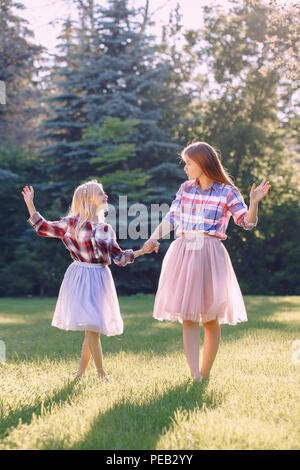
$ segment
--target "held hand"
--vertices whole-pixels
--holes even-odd
[[[25,203],[28,204],[32,202],[34,197],[34,190],[31,185],[30,187],[27,186],[23,188],[22,194],[24,198]]]
[[[159,247],[160,243],[156,240],[152,239],[148,239],[144,244],[142,249],[144,252],[145,253],[149,254],[153,252],[154,250],[157,254]]]
[[[267,195],[271,186],[267,180],[267,183],[265,178],[264,178],[261,183],[257,188],[255,184],[256,183],[253,183],[250,194],[250,202],[254,203],[258,203],[263,197]]]

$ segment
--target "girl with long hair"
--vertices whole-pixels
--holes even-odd
[[[78,186],[75,190],[69,213],[59,221],[46,221],[36,210],[33,202],[34,196],[34,191],[32,187],[25,186],[22,193],[30,215],[28,221],[39,235],[45,237],[53,237],[61,239],[71,256],[73,260],[66,272],[60,289],[52,322],[52,326],[65,330],[85,330],[85,338],[83,342],[80,364],[75,379],[80,379],[84,373],[92,355],[96,366],[99,378],[107,379],[103,364],[102,349],[100,339],[100,334],[111,336],[123,334],[123,322],[120,312],[119,304],[114,283],[111,272],[108,266],[112,259],[118,266],[124,266],[133,262],[135,258],[143,254],[152,252],[153,248],[145,248],[135,251],[131,249],[123,250],[119,247],[113,228],[105,222],[104,212],[107,207],[107,201],[108,197],[104,191],[102,184],[94,179]]]
[[[221,158],[213,147],[205,142],[196,142],[186,147],[180,155],[185,164],[184,168],[188,178],[180,187],[169,211],[143,247],[157,251],[159,244],[157,240],[163,237],[176,227],[177,239],[172,242],[164,258],[154,305],[153,317],[158,320],[179,321],[183,326],[183,343],[185,353],[192,377],[199,382],[209,375],[218,350],[221,335],[220,324],[234,325],[247,321],[247,315],[242,295],[229,255],[223,243],[227,238],[226,231],[230,217],[233,216],[234,222],[245,230],[251,230],[257,225],[258,219],[257,214],[259,201],[268,194],[270,187],[269,181],[263,179],[259,187],[253,184],[250,193],[250,202],[249,211],[241,194],[221,162]],[[202,365],[199,369],[200,335],[199,322],[203,324],[205,333]]]

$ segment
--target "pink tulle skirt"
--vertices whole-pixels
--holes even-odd
[[[217,318],[220,324],[227,324],[234,325],[238,323],[247,321],[247,315],[241,291],[228,253],[220,239],[206,234],[195,232],[185,234],[172,242],[164,258],[160,275],[158,289],[155,299],[153,317],[158,320],[182,321],[187,320],[206,323]]]

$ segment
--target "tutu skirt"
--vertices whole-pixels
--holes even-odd
[[[109,336],[118,335],[123,333],[123,321],[121,317],[118,299],[112,275],[108,266],[103,266],[95,264],[74,261],[68,268],[66,272],[60,289],[52,322],[52,326],[65,330],[87,330],[97,332]]]
[[[217,318],[220,324],[227,324],[234,325],[238,323],[247,321],[247,315],[242,295],[228,252],[219,238],[201,233],[186,233],[172,242],[164,258],[160,275],[158,289],[155,299],[153,317],[158,320],[182,321],[187,320],[206,323]]]

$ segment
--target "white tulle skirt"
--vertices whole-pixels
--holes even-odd
[[[68,268],[65,274],[60,290],[52,322],[52,326],[65,330],[85,330],[94,331],[109,336],[119,335],[123,333],[123,321],[121,317],[118,299],[113,278],[109,267],[89,263],[74,261]]]

